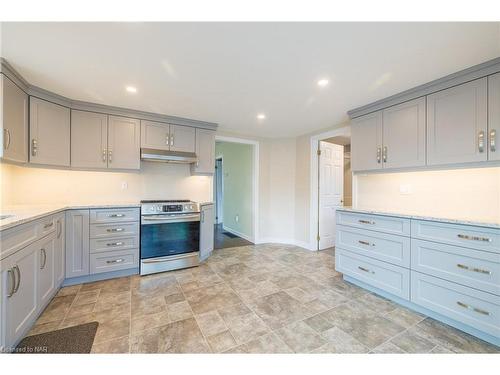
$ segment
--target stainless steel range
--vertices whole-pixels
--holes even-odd
[[[141,201],[141,217],[140,274],[142,275],[195,266],[199,265],[200,227],[200,208],[197,203],[187,200],[163,200],[161,201]]]

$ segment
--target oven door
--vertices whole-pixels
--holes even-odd
[[[194,214],[164,215],[156,215],[142,216],[141,221],[141,247],[140,249],[141,259],[145,259],[190,253],[199,251],[200,213]]]

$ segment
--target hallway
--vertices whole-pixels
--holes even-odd
[[[214,248],[219,249],[250,245],[254,244],[249,241],[240,237],[234,235],[225,231],[222,223],[214,225],[214,243],[215,241]]]

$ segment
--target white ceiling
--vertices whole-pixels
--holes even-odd
[[[500,23],[6,23],[2,24],[1,54],[31,83],[70,98],[220,123],[221,129],[241,134],[268,137],[291,137],[331,126],[347,120],[346,111],[481,62],[500,56]],[[324,76],[330,80],[329,86],[322,89],[317,86],[316,81]],[[126,92],[125,85],[137,86],[138,92],[134,96]],[[267,119],[263,121],[256,120],[257,113],[266,113]]]

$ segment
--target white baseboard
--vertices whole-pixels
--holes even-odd
[[[223,230],[233,234],[244,239],[253,243],[254,243],[254,239],[252,237],[245,234],[239,232],[231,228],[227,227],[223,225]]]
[[[264,238],[260,238],[256,243],[260,244],[271,243],[276,243],[296,246],[312,251],[318,251],[310,244],[306,242],[292,239],[280,238],[270,237],[266,237]]]

